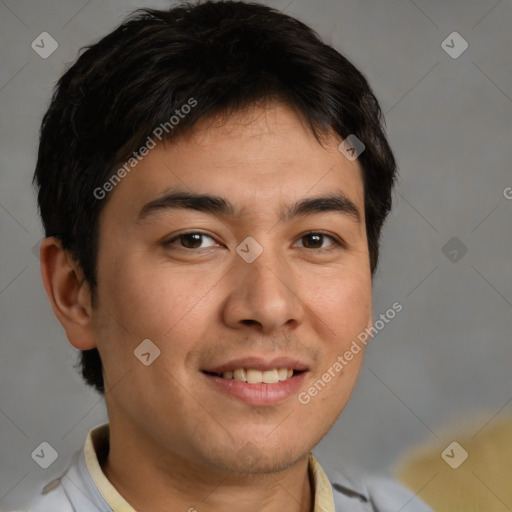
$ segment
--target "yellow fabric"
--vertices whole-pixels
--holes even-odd
[[[440,433],[440,439],[435,443],[421,446],[406,453],[397,469],[396,476],[405,485],[411,489],[421,489],[418,496],[437,512],[500,512],[512,509],[512,417],[486,425],[488,415],[477,421],[468,422],[470,427],[463,426],[466,422],[461,419],[459,428],[453,431]],[[454,469],[443,460],[441,454],[455,440],[468,454],[467,459]]]
[[[89,432],[83,449],[87,468],[94,483],[105,500],[114,512],[136,512],[120,494],[106,477],[101,468],[100,461],[106,453],[109,440],[109,428],[108,423],[94,428]],[[335,512],[332,489],[331,485],[325,473],[317,459],[311,453],[309,456],[309,470],[313,481],[314,491],[314,508],[313,512]]]
[[[313,512],[335,512],[332,488],[329,480],[320,464],[314,456],[310,453],[309,458],[309,471],[313,478],[315,498],[314,499],[314,507]]]
[[[98,455],[101,450],[106,451],[107,444],[109,439],[109,428],[108,423],[99,426],[91,430],[88,435],[83,449],[87,468],[94,483],[105,500],[114,512],[136,512],[119,493],[106,477],[102,470],[98,459]]]

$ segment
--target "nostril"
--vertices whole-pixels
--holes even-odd
[[[260,324],[257,321],[249,319],[245,320],[240,321],[245,325],[249,325]]]

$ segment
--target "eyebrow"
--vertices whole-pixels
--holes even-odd
[[[186,209],[198,211],[214,215],[222,215],[237,218],[241,216],[240,212],[233,204],[223,197],[214,195],[180,191],[170,191],[161,197],[146,203],[141,209],[137,218],[137,222],[142,221],[168,211],[178,209]],[[279,222],[288,221],[296,217],[329,212],[337,212],[353,218],[357,223],[361,223],[361,215],[356,205],[341,192],[300,199],[294,204],[284,206],[280,213]]]

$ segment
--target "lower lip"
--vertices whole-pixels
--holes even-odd
[[[303,371],[284,381],[272,384],[261,383],[253,384],[242,382],[232,379],[227,379],[202,373],[214,387],[230,396],[234,397],[249,405],[256,406],[268,406],[275,405],[285,400],[291,396],[296,395],[304,380],[307,372]]]

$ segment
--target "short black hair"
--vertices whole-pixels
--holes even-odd
[[[164,127],[161,139],[170,140],[191,130],[199,119],[221,113],[230,114],[261,101],[279,100],[297,111],[306,122],[320,143],[322,134],[332,130],[344,139],[352,133],[365,144],[365,149],[358,159],[363,171],[366,228],[372,276],[377,266],[381,228],[391,208],[396,165],[384,132],[381,108],[366,79],[344,56],[321,40],[317,33],[300,21],[277,10],[258,3],[226,0],[182,3],[167,10],[137,9],[117,28],[98,42],[86,48],[58,81],[48,110],[43,118],[34,180],[38,188],[38,204],[46,236],[58,238],[80,267],[93,295],[97,285],[96,270],[100,213],[108,198],[103,199],[106,183],[120,177],[120,166],[142,147],[158,126]],[[81,351],[81,369],[84,380],[104,394],[101,358],[97,349]],[[171,119],[183,105],[192,105],[191,98],[195,105],[174,124]]]

